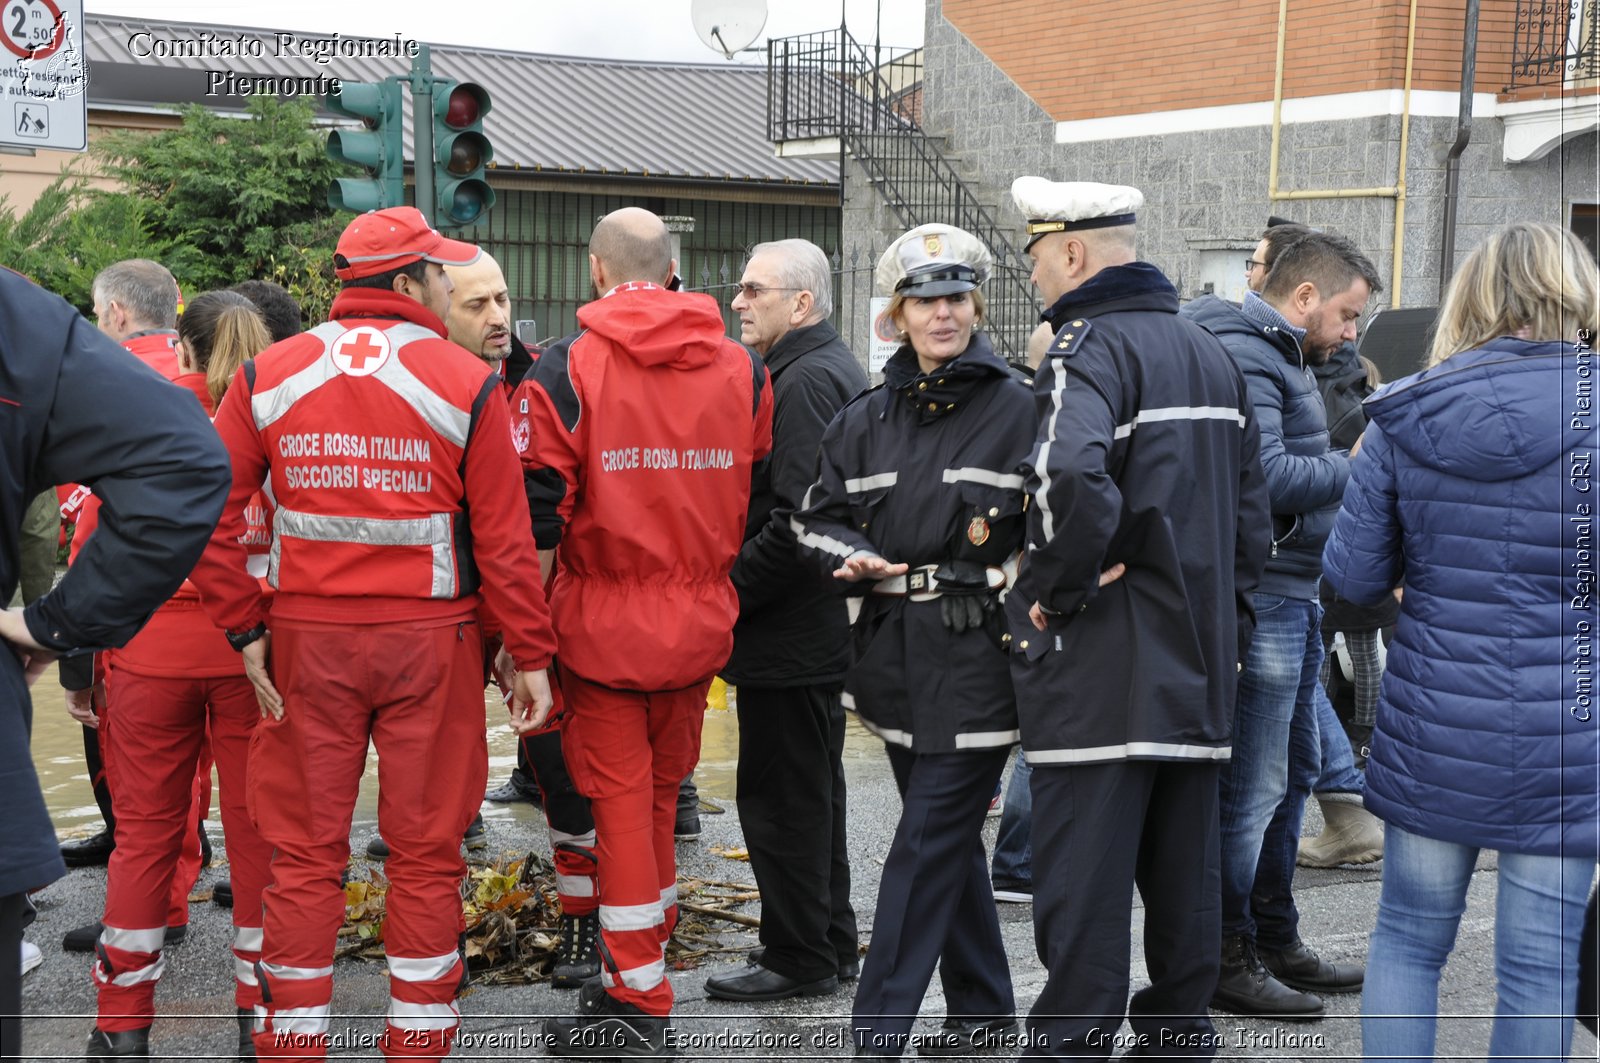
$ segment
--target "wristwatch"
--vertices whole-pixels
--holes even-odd
[[[252,627],[241,632],[226,631],[225,635],[228,642],[234,650],[242,652],[246,647],[262,638],[267,632],[268,628],[266,622],[259,622]]]

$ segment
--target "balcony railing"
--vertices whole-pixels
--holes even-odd
[[[1510,80],[1507,90],[1523,87],[1579,83],[1600,77],[1600,43],[1597,39],[1597,0],[1518,0],[1514,30]]]

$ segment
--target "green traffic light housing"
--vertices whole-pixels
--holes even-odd
[[[337,178],[328,189],[328,203],[331,208],[361,212],[402,205],[404,164],[402,139],[403,121],[401,85],[396,80],[377,83],[342,82],[338,93],[327,96],[324,102],[328,110],[342,117],[360,119],[362,129],[337,129],[330,132],[325,149],[329,159],[364,168],[369,176]]]
[[[434,153],[436,223],[447,228],[473,225],[495,204],[496,195],[485,179],[485,168],[494,158],[493,146],[482,130],[483,119],[492,109],[491,97],[483,87],[473,83],[444,82],[435,92]]]

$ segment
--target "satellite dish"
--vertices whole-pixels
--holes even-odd
[[[696,33],[707,46],[731,60],[735,54],[752,44],[760,34],[767,18],[766,0],[693,0],[691,7],[691,18]]]

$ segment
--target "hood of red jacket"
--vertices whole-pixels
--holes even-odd
[[[604,337],[643,364],[691,368],[709,364],[726,338],[726,327],[717,302],[707,294],[671,291],[652,284],[626,283],[579,309],[577,317],[581,326]]]

